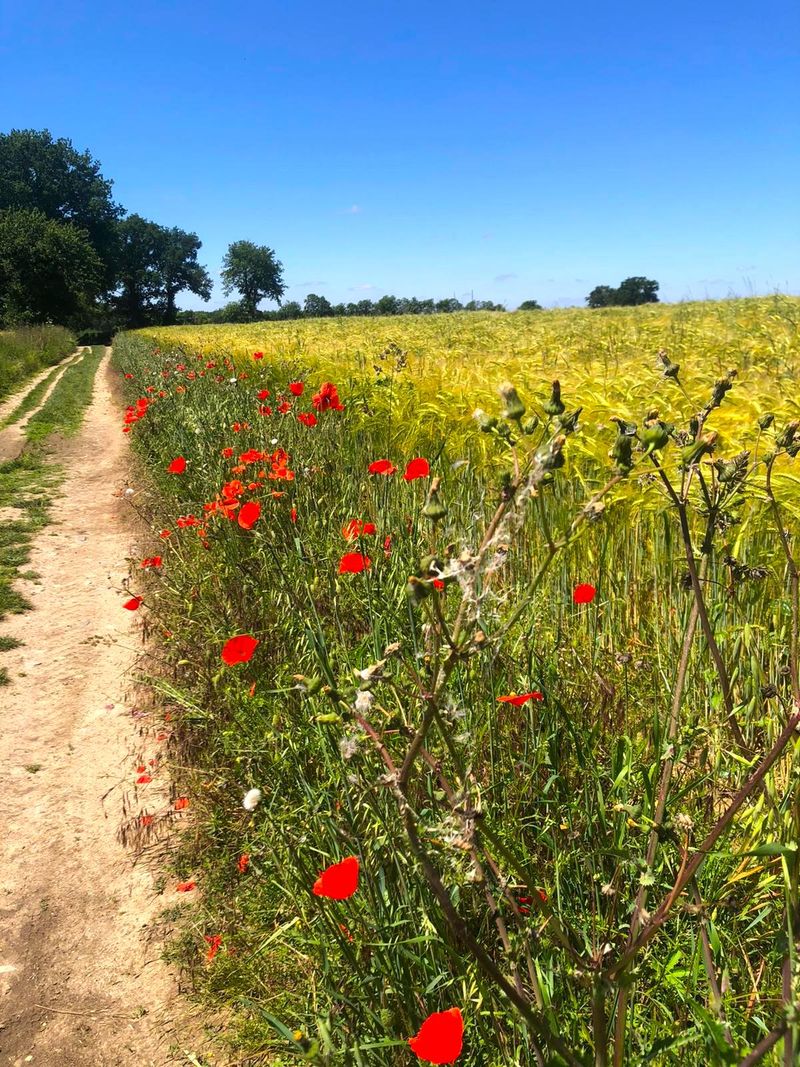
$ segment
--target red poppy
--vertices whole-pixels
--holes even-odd
[[[136,769],[137,773],[141,773],[145,772],[147,766],[143,765],[139,765]]]
[[[356,540],[359,536],[372,535],[376,533],[376,528],[374,524],[369,522],[363,522],[362,520],[352,519],[342,527],[342,535],[347,541]]]
[[[154,820],[154,816],[148,814],[140,816],[140,820],[139,821],[141,826],[148,826],[152,824]]]
[[[266,405],[260,405],[258,411],[259,415],[264,416],[270,416],[272,413],[272,408]]]
[[[309,427],[316,426],[318,421],[312,411],[307,413],[299,413],[297,417],[298,421]]]
[[[168,539],[171,535],[171,531],[167,529],[163,529],[159,535],[161,539]]]
[[[576,604],[588,604],[593,600],[596,594],[596,590],[594,586],[590,584],[580,584],[573,590],[573,602]]]
[[[347,553],[340,559],[339,570],[339,574],[350,573],[360,573],[371,567],[371,560],[366,556],[359,553]]]
[[[443,1012],[433,1013],[424,1021],[417,1035],[409,1039],[408,1043],[413,1052],[421,1059],[433,1064],[441,1065],[453,1063],[460,1055],[462,1050],[464,1025],[460,1009],[456,1007]]]
[[[302,396],[304,389],[304,383],[296,381],[289,384],[289,389],[292,394],[297,397]]]
[[[387,459],[383,459],[372,462],[369,466],[368,471],[371,474],[380,474],[388,476],[392,475],[397,471],[397,467],[391,463],[391,461]]]
[[[293,507],[290,512],[290,518],[293,524],[297,522],[297,509]]]
[[[162,566],[162,556],[154,556],[142,560],[141,565],[142,569],[159,568]]]
[[[336,385],[330,382],[324,382],[317,393],[312,396],[312,405],[319,411],[334,410],[341,411],[345,409],[341,403]]]
[[[179,456],[172,460],[167,469],[169,473],[181,474],[185,471],[187,463],[185,457]]]
[[[221,450],[221,455],[225,458],[231,458],[234,453],[234,449],[231,447],[226,447]]]
[[[276,410],[281,414],[287,414],[291,409],[291,403],[286,400],[284,400],[277,406]]]
[[[237,865],[239,873],[244,873],[249,869],[250,858],[249,854],[241,854],[238,860]]]
[[[261,512],[261,507],[259,502],[251,501],[244,504],[239,511],[237,519],[238,523],[242,528],[247,530],[251,529],[260,516]]]
[[[143,598],[139,596],[135,596],[123,604],[123,608],[132,611],[137,611],[143,602]]]
[[[176,884],[176,892],[188,892],[194,890],[196,887],[196,881],[187,881]]]
[[[136,780],[136,784],[148,784],[152,781],[152,777],[147,774],[141,774]]]
[[[262,401],[267,399],[270,395],[270,391],[267,389],[263,389],[257,393],[257,399]]]
[[[543,700],[543,694],[538,691],[533,691],[528,693],[519,695],[505,695],[497,697],[497,701],[514,705],[515,706],[520,706],[531,700],[535,700],[539,701]]]
[[[409,462],[403,475],[403,479],[408,482],[412,481],[419,478],[428,476],[430,472],[430,466],[428,460],[422,457],[413,459]]]
[[[134,377],[132,373],[125,373],[124,375],[125,379],[129,379],[127,380],[133,379],[133,377]]]
[[[221,947],[222,939],[222,935],[204,935],[204,940],[208,943],[209,947],[206,958],[209,962],[213,960]]]
[[[189,802],[188,798],[184,796],[176,799],[174,805],[174,809],[177,811],[185,810],[189,806]]]
[[[257,352],[253,353],[253,359],[256,360],[260,360],[264,358],[264,353],[259,351],[260,352]]]
[[[315,895],[337,900],[347,899],[355,893],[358,887],[359,873],[359,861],[357,857],[351,856],[325,869],[314,884],[313,891]]]
[[[223,647],[221,654],[222,660],[228,665],[248,662],[251,658],[260,641],[249,634],[233,637],[228,640]]]

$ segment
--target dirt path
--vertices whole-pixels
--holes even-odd
[[[17,458],[26,445],[25,429],[31,417],[41,409],[69,367],[80,360],[91,349],[84,346],[58,364],[60,371],[49,385],[35,408],[30,411],[17,422],[8,427],[0,428],[0,462],[6,462]],[[23,399],[53,371],[54,367],[49,367],[26,383],[25,387],[0,405],[0,423],[12,413]]]
[[[0,624],[0,632],[20,638],[25,645],[3,656],[13,681],[0,692],[0,827],[0,1065],[55,1067],[155,1067],[191,1061],[170,1051],[174,1042],[183,1048],[174,980],[160,959],[161,945],[150,927],[156,914],[175,900],[154,894],[153,875],[117,842],[124,802],[140,807],[133,796],[136,762],[155,755],[155,739],[144,740],[125,694],[139,644],[133,614],[122,609],[120,586],[128,571],[127,558],[136,551],[123,491],[127,472],[127,440],[120,431],[120,408],[111,391],[108,351],[99,369],[93,400],[80,435],[60,449],[59,461],[68,470],[61,499],[55,504],[55,523],[42,531],[30,564],[40,579],[24,584],[34,610]]]

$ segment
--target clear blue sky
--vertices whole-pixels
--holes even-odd
[[[513,306],[528,297],[550,305],[580,303],[595,284],[617,284],[625,275],[643,274],[661,281],[663,300],[800,289],[800,5],[784,0],[675,0],[669,3],[424,2],[253,2],[118,0],[0,1],[0,128],[47,128],[98,157],[119,201],[131,212],[197,232],[203,241],[201,258],[217,281],[210,308],[225,301],[216,276],[228,242],[244,238],[273,246],[284,265],[291,299],[315,290],[337,303],[384,294],[493,299]]]

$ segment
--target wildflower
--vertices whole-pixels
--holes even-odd
[[[139,596],[135,596],[124,603],[122,608],[132,611],[137,611],[143,602],[143,598]]]
[[[162,556],[155,556],[153,557],[146,558],[141,561],[141,566],[143,569],[160,568],[162,565]]]
[[[262,797],[262,793],[260,789],[254,788],[247,792],[243,798],[242,804],[245,810],[250,811],[254,811]]]
[[[249,867],[250,861],[250,855],[246,853],[239,856],[237,863],[237,868],[240,874],[246,873]]]
[[[590,584],[580,584],[573,590],[573,602],[576,604],[587,604],[593,601],[596,594],[596,590],[594,586]]]
[[[372,462],[369,466],[368,471],[369,474],[381,474],[387,476],[391,476],[397,471],[397,467],[391,463],[391,461],[387,459],[383,459]]]
[[[407,1041],[411,1049],[420,1059],[439,1065],[453,1063],[462,1052],[464,1023],[460,1009],[456,1007],[443,1012],[432,1013],[423,1023],[417,1035]]]
[[[297,417],[299,422],[309,427],[317,426],[317,417],[311,412],[306,413],[299,413]]]
[[[206,957],[209,962],[214,959],[220,948],[222,941],[222,935],[204,935],[204,940],[210,945]]]
[[[369,522],[363,522],[362,520],[352,519],[342,527],[342,534],[346,541],[355,540],[360,536],[376,534],[376,528],[374,524]]]
[[[145,773],[146,774],[140,774],[136,780],[136,784],[149,784],[153,780],[151,776]]]
[[[525,407],[518,395],[516,389],[513,384],[509,382],[505,382],[499,388],[499,392],[502,400],[505,406],[502,413],[503,417],[510,420],[519,421],[525,413]]]
[[[374,700],[374,696],[369,690],[359,690],[356,695],[354,706],[355,711],[361,715],[368,713]]]
[[[505,695],[497,697],[497,701],[514,705],[515,706],[520,706],[531,700],[535,700],[539,701],[543,700],[543,694],[538,691],[533,691],[528,693],[519,695]]]
[[[145,827],[151,825],[154,820],[154,816],[149,814],[144,814],[146,815],[141,815],[139,821],[141,826]]]
[[[296,381],[289,384],[289,389],[292,394],[297,397],[301,396],[304,391],[304,383]]]
[[[176,892],[190,892],[196,888],[196,881],[187,881],[176,884]]]
[[[351,760],[358,750],[359,745],[358,738],[353,734],[349,734],[341,737],[339,741],[339,748],[342,758],[346,761]]]
[[[260,351],[253,353],[253,359],[256,360],[262,360],[264,357],[264,353]]]
[[[244,504],[239,511],[237,520],[240,527],[247,530],[251,529],[261,515],[261,507],[259,502],[251,501]]]
[[[171,531],[167,529],[163,529],[159,535],[161,539],[168,539],[171,535]]]
[[[174,805],[174,809],[177,811],[185,810],[189,805],[189,801],[187,797],[183,796],[176,799]]]
[[[371,565],[371,560],[365,555],[358,553],[347,553],[340,559],[339,570],[339,574],[350,573],[360,573],[368,569]]]
[[[339,397],[337,388],[335,384],[328,382],[324,382],[317,393],[312,396],[312,404],[318,411],[335,410],[340,411],[344,410]]]
[[[409,482],[429,475],[430,471],[430,465],[426,458],[419,457],[411,460],[407,465],[406,469],[403,475],[403,480]]]
[[[357,857],[351,855],[340,862],[332,865],[324,870],[314,884],[313,891],[315,895],[337,900],[347,899],[355,893],[358,887],[359,871],[359,861]]]
[[[181,474],[185,472],[187,463],[186,460],[183,456],[179,456],[172,460],[167,469],[168,473]]]
[[[245,634],[230,638],[223,647],[221,654],[222,660],[229,666],[239,663],[244,663],[250,660],[256,648],[260,642],[251,635]]]

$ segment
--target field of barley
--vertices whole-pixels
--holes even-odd
[[[800,299],[779,297],[624,309],[306,321],[258,325],[148,329],[118,336],[113,358],[129,404],[123,426],[140,458],[137,503],[154,534],[146,557],[135,561],[129,603],[159,642],[159,667],[149,679],[168,725],[174,768],[195,813],[174,873],[198,895],[171,950],[212,1000],[236,1011],[230,1039],[247,1062],[388,1065],[422,1062],[487,1067],[557,1064],[790,1063],[799,1048],[793,990],[800,964],[799,558],[800,488]]]

